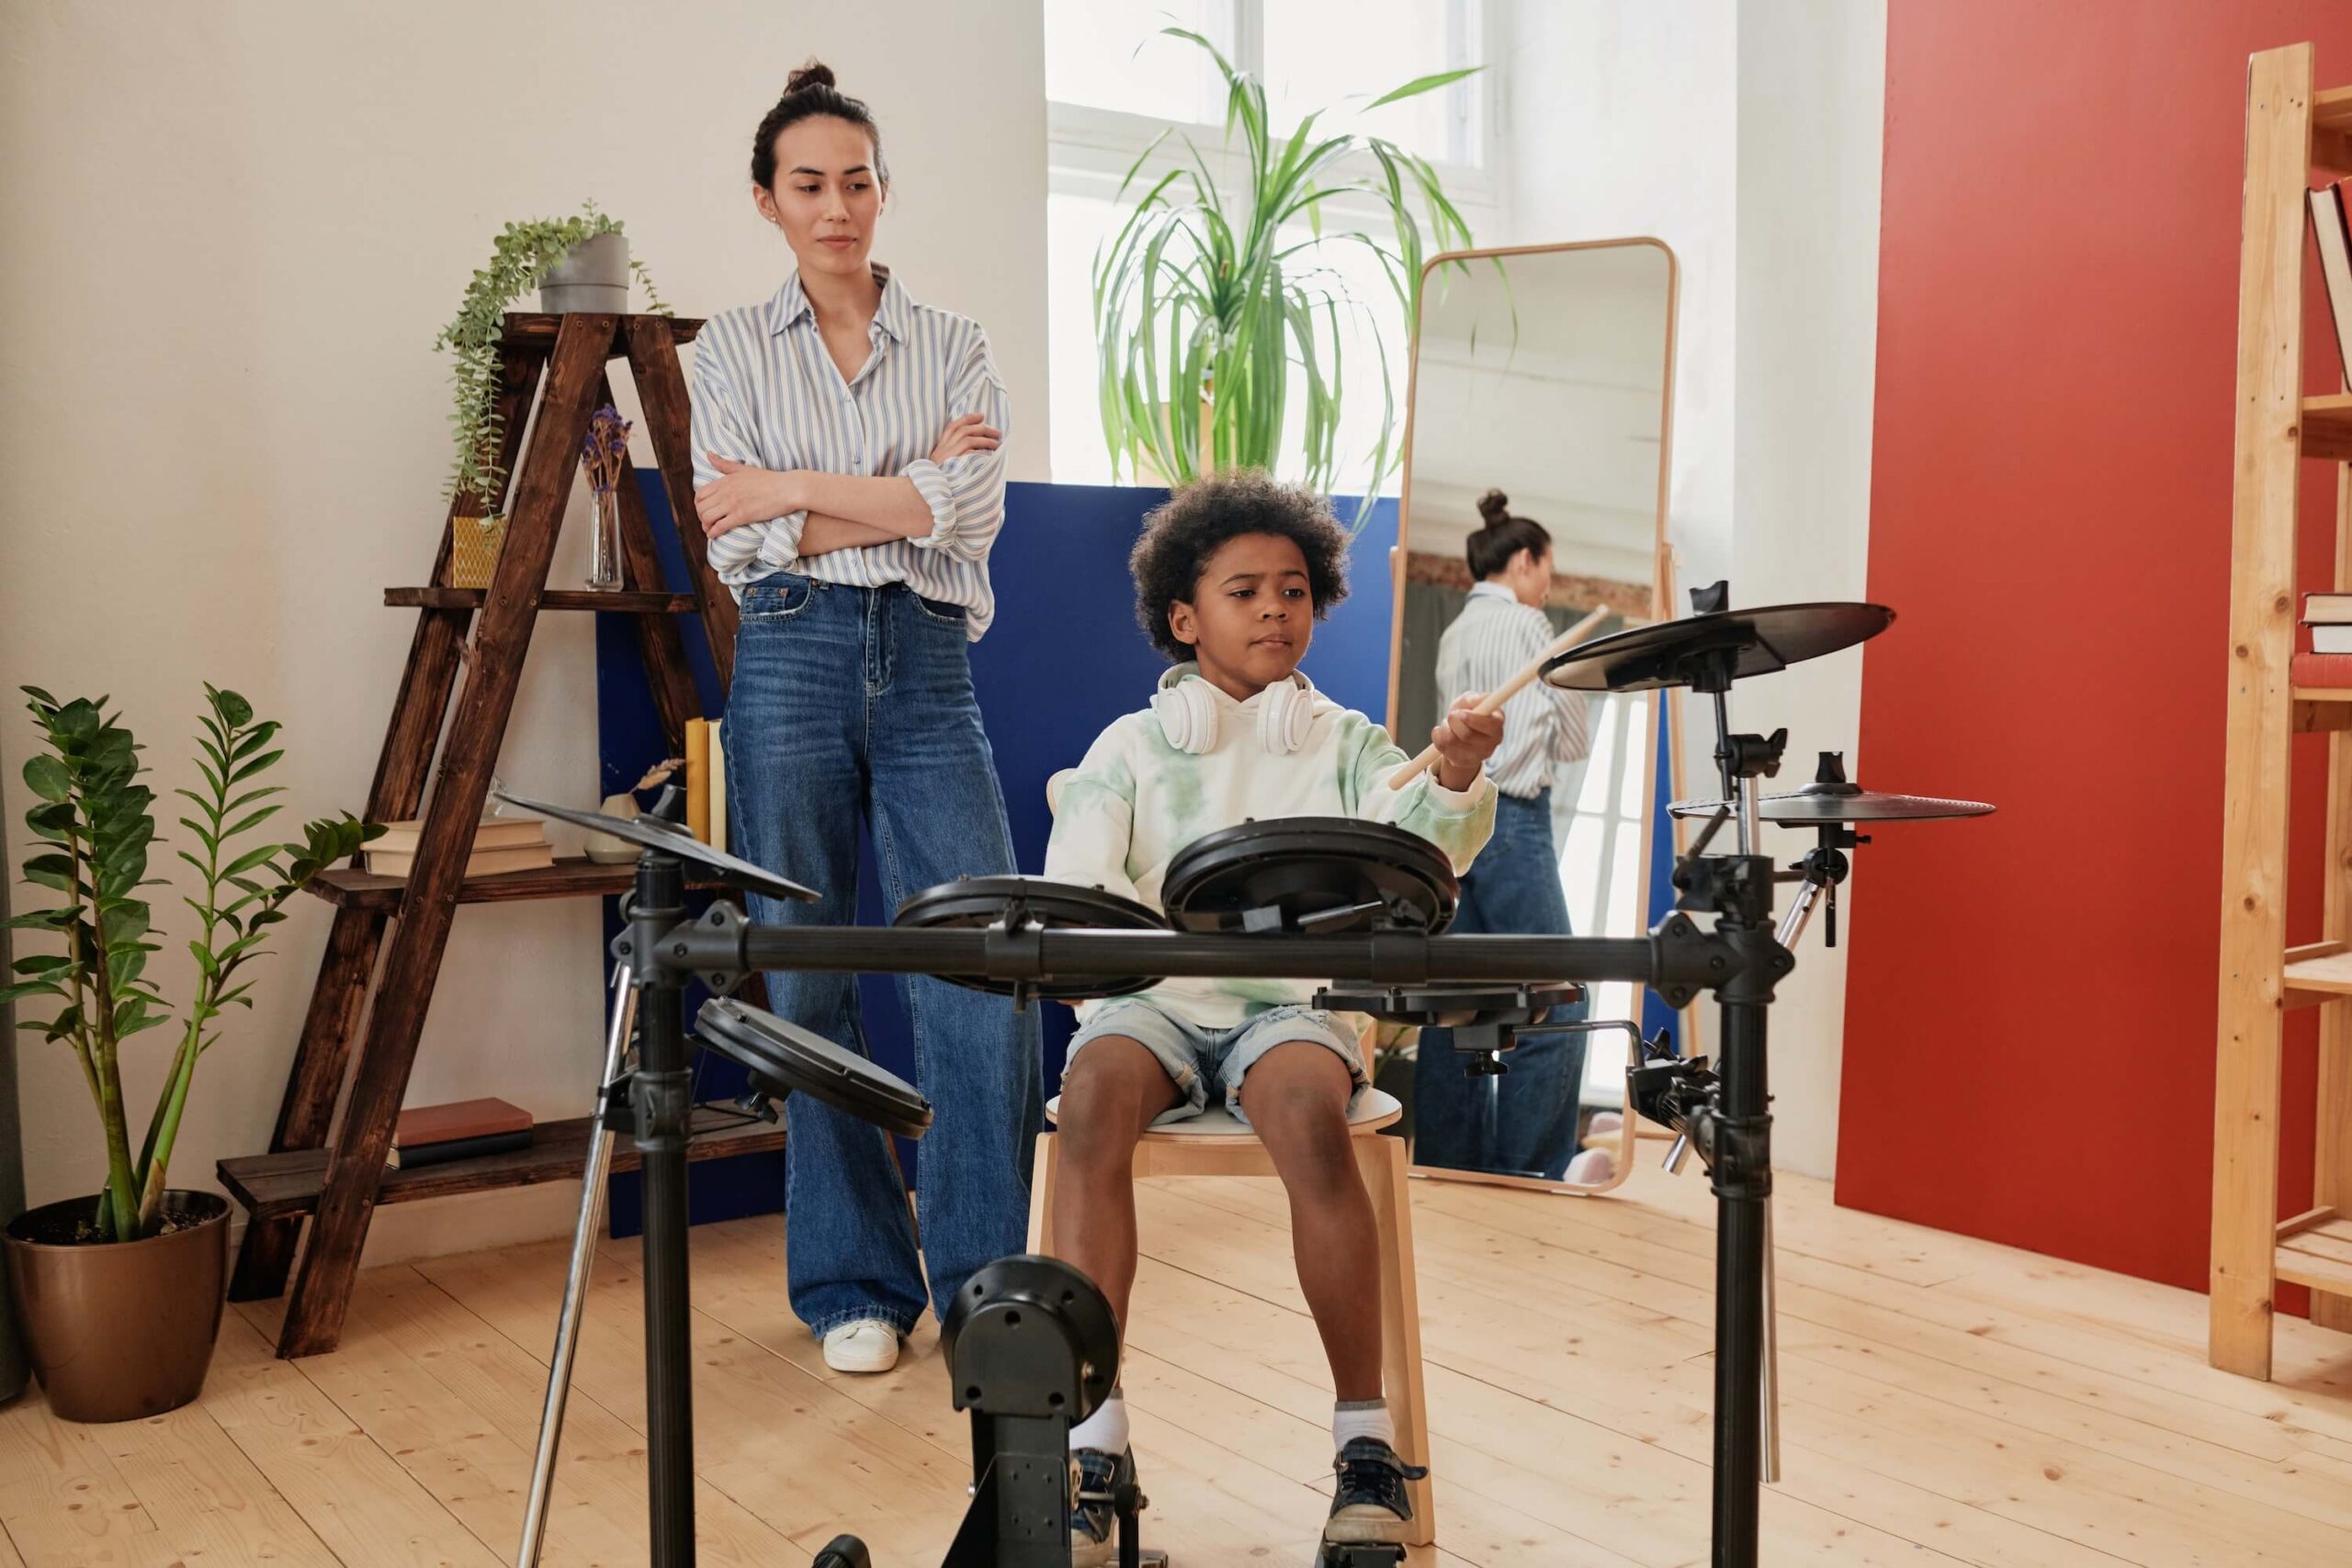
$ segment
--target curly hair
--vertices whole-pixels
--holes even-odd
[[[1148,637],[1174,663],[1193,658],[1194,652],[1170,629],[1170,608],[1177,602],[1190,603],[1211,557],[1229,539],[1259,533],[1291,539],[1305,558],[1315,617],[1318,620],[1346,597],[1349,537],[1321,497],[1258,471],[1216,473],[1188,485],[1148,515],[1129,561],[1136,588],[1136,617]]]

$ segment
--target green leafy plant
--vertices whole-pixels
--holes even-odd
[[[251,1007],[252,980],[241,977],[294,892],[385,829],[345,816],[308,823],[301,843],[249,842],[280,806],[260,804],[282,789],[252,783],[280,760],[277,721],[257,721],[243,697],[207,685],[197,765],[206,788],[175,791],[195,805],[195,815],[180,818],[204,852],[177,852],[197,871],[201,896],[185,897],[200,932],[187,943],[198,967],[195,991],[178,1026],[179,1046],[140,1145],[133,1150],[120,1073],[120,1048],[131,1036],[174,1022],[170,1008],[146,973],[147,958],[160,949],[143,889],[155,832],[153,791],[140,783],[139,746],[100,699],[61,702],[37,687],[23,687],[47,749],[26,762],[22,775],[38,801],[25,818],[38,840],[22,864],[24,880],[65,895],[62,904],[9,919],[10,929],[50,934],[63,951],[17,959],[19,981],[0,988],[0,1000],[48,997],[61,1005],[51,1017],[19,1023],[73,1049],[103,1125],[108,1173],[88,1235],[93,1241],[125,1241],[153,1234],[162,1224],[168,1168],[198,1060],[219,1039],[217,1021],[228,1007]]]
[[[1337,444],[1346,381],[1340,317],[1359,309],[1323,247],[1359,244],[1376,257],[1408,324],[1414,320],[1425,254],[1470,246],[1473,237],[1429,162],[1381,138],[1315,134],[1322,111],[1308,115],[1287,141],[1272,135],[1265,88],[1194,31],[1162,29],[1207,51],[1226,83],[1225,145],[1239,139],[1248,181],[1238,192],[1223,189],[1190,135],[1164,131],[1128,171],[1119,190],[1124,200],[1159,146],[1174,134],[1188,161],[1148,185],[1114,238],[1099,250],[1091,271],[1102,422],[1115,473],[1124,462],[1178,485],[1216,468],[1275,468],[1281,451],[1293,366],[1303,379],[1303,479],[1319,491],[1332,489],[1342,459]],[[1374,330],[1383,412],[1357,525],[1396,461],[1396,412],[1387,345]],[[1388,221],[1391,237],[1324,229],[1324,207],[1340,199],[1371,201]],[[1445,86],[1475,73],[1475,67],[1420,76],[1374,99],[1371,109]],[[1285,239],[1284,228],[1307,225],[1308,239]]]
[[[576,216],[507,223],[495,241],[489,265],[473,273],[455,319],[442,331],[434,346],[453,352],[455,404],[450,418],[457,453],[447,497],[469,493],[490,513],[498,511],[506,479],[498,463],[503,424],[496,407],[501,378],[497,347],[507,309],[526,294],[539,288],[544,277],[574,246],[604,234],[626,232],[621,220],[601,212],[592,200]],[[644,288],[653,313],[669,314],[641,261],[632,256],[629,271]]]

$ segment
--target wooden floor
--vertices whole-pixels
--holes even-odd
[[[1766,1562],[2103,1564],[2352,1563],[2352,1340],[2282,1320],[2277,1383],[2251,1383],[2204,1366],[2202,1298],[1833,1208],[1824,1184],[1783,1178],[1778,1217],[1785,1481],[1765,1495]],[[364,1276],[341,1350],[295,1364],[269,1357],[274,1304],[231,1309],[208,1393],[197,1406],[143,1423],[82,1428],[53,1421],[36,1393],[0,1413],[0,1564],[496,1564],[512,1560],[564,1254],[551,1244],[382,1269]],[[1703,1183],[1645,1171],[1617,1198],[1593,1201],[1417,1182],[1416,1218],[1440,1504],[1440,1549],[1419,1561],[1459,1566],[1702,1563],[1707,1549],[1712,1233]],[[1293,1284],[1279,1189],[1266,1181],[1193,1179],[1149,1183],[1141,1200],[1146,1247],[1125,1381],[1152,1508],[1146,1533],[1182,1567],[1309,1561],[1327,1473],[1329,1397],[1320,1352]],[[882,1568],[936,1564],[965,1502],[966,1425],[947,1408],[935,1338],[927,1331],[890,1378],[834,1377],[784,1306],[782,1225],[774,1220],[708,1227],[695,1235],[701,1555],[706,1563],[801,1564],[840,1529],[864,1534]],[[548,1562],[572,1564],[643,1562],[644,1474],[637,1247],[607,1247],[590,1306]]]

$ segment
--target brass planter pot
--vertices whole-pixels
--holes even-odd
[[[172,1189],[166,1195],[166,1213],[185,1217],[183,1229],[130,1243],[82,1244],[63,1239],[96,1209],[96,1195],[44,1205],[17,1217],[1,1235],[9,1291],[35,1371],[57,1416],[76,1422],[116,1422],[156,1415],[193,1402],[202,1391],[223,1309],[228,1267],[229,1204],[216,1194]]]

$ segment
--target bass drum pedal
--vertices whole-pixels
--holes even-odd
[[[1320,1547],[1315,1568],[1400,1568],[1406,1560],[1406,1549],[1400,1545],[1385,1544],[1326,1542]]]

